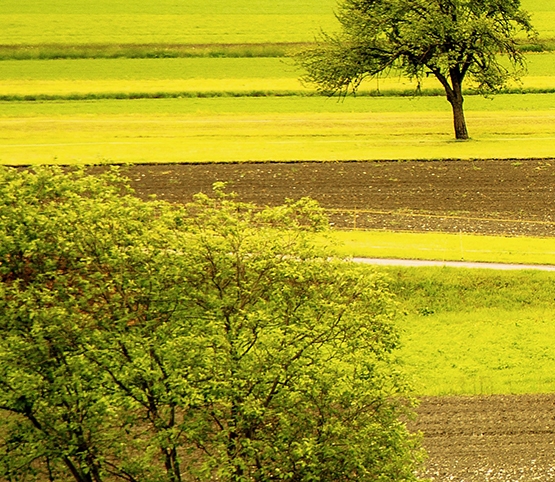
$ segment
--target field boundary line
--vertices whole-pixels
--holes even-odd
[[[528,270],[555,271],[555,265],[514,264],[504,263],[482,262],[454,261],[428,260],[401,259],[385,258],[366,258],[354,257],[350,259],[355,263],[385,266],[425,267],[435,266],[477,269],[510,270]]]
[[[365,214],[388,215],[402,217],[414,217],[446,219],[476,221],[502,222],[519,223],[528,223],[542,225],[551,225],[555,226],[555,221],[529,220],[524,220],[500,218],[490,218],[467,216],[444,215],[438,214],[412,213],[402,213],[391,211],[386,211],[363,209],[351,209],[329,208],[325,208],[325,212],[338,213],[346,213],[350,215],[356,216],[359,214]]]
[[[171,99],[178,98],[236,98],[251,97],[255,98],[262,97],[327,97],[340,99],[338,95],[328,96],[315,90],[308,89],[304,90],[300,89],[289,90],[273,89],[247,89],[243,90],[184,90],[143,92],[139,91],[123,92],[110,92],[106,91],[60,94],[26,93],[0,94],[0,102],[15,102],[60,101],[109,100]],[[383,89],[379,91],[373,90],[360,90],[356,97],[397,98],[444,97],[444,92],[440,89],[423,89],[418,93],[413,89]],[[501,89],[499,94],[513,95],[534,94],[555,94],[555,87],[540,88],[530,87],[515,89]],[[477,92],[470,90],[464,92],[465,96],[482,96]]]

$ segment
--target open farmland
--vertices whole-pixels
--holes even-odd
[[[286,197],[313,196],[331,211],[336,227],[485,234],[492,236],[535,236],[535,243],[555,235],[553,215],[553,159],[555,152],[555,55],[551,51],[528,54],[528,75],[515,88],[529,93],[496,95],[492,100],[469,95],[465,103],[472,142],[453,142],[450,107],[430,78],[422,85],[425,97],[401,97],[416,86],[396,77],[366,84],[363,90],[388,96],[349,98],[343,102],[314,96],[313,89],[298,83],[298,72],[289,60],[276,57],[312,40],[319,28],[333,29],[335,0],[295,2],[247,1],[91,1],[48,0],[37,2],[3,1],[0,16],[0,43],[8,53],[50,60],[0,60],[0,164],[158,163],[132,167],[127,171],[139,192],[179,202],[201,189],[207,190],[214,180],[229,181],[244,199],[271,204]],[[414,428],[423,430],[430,459],[428,475],[438,480],[484,481],[553,480],[555,426],[553,362],[553,274],[490,275],[461,273],[443,269],[420,271],[388,269],[400,294],[418,293],[403,301],[407,314],[401,321],[405,337],[403,354],[423,401]],[[533,22],[548,45],[555,37],[555,4],[549,0],[522,0],[523,5],[533,13]],[[270,161],[313,161],[407,159],[479,159],[507,160],[356,163],[274,163]],[[92,58],[54,59],[61,51]],[[253,43],[265,56],[249,59]],[[491,307],[475,304],[491,301]]]
[[[279,205],[287,198],[310,196],[320,201],[338,227],[352,227],[353,216],[357,216],[360,227],[385,228],[403,231],[460,232],[461,250],[463,245],[462,233],[479,233],[494,236],[514,236],[534,233],[545,236],[544,250],[553,249],[552,239],[555,228],[551,207],[555,201],[555,192],[552,188],[555,164],[543,161],[527,161],[511,163],[506,161],[440,161],[423,163],[413,162],[353,163],[325,163],[132,166],[124,169],[140,196],[147,197],[153,194],[172,202],[188,202],[197,191],[209,192],[212,182],[228,181],[241,200],[264,205]],[[554,392],[555,388],[555,357],[552,353],[555,278],[553,273],[511,273],[459,272],[453,269],[437,268],[415,269],[387,268],[408,316],[401,322],[407,334],[403,358],[416,379],[420,393],[428,395]],[[489,242],[485,237],[483,244],[495,245],[495,237]],[[513,237],[524,242],[518,249],[525,249],[525,238]],[[541,238],[534,241],[541,250]]]
[[[256,6],[245,0],[234,0],[223,4],[215,0],[178,2],[164,0],[154,3],[143,0],[130,3],[122,1],[111,2],[106,0],[97,2],[57,0],[46,0],[39,3],[4,0],[0,17],[1,44],[79,44],[134,43],[176,43],[199,44],[210,43],[311,42],[319,29],[332,29],[335,24],[333,13],[336,4],[335,0],[296,2],[292,0],[286,0],[278,3],[265,0],[257,2]],[[555,38],[555,13],[553,5],[549,0],[522,0],[523,6],[531,12],[535,26],[545,38]]]
[[[298,42],[310,42],[319,28],[332,29],[334,2],[260,2],[254,10],[250,2],[236,0],[223,6],[210,2],[134,2],[97,2],[50,0],[39,5],[10,0],[4,3],[0,18],[2,59],[24,58],[27,50],[31,58],[47,58],[51,60],[2,60],[0,72],[0,164],[131,162],[213,162],[380,159],[553,157],[554,153],[555,55],[551,52],[529,54],[529,75],[511,89],[530,93],[523,95],[501,95],[488,99],[469,95],[465,103],[472,143],[452,143],[452,120],[449,106],[432,78],[424,80],[421,93],[438,97],[403,97],[415,91],[416,84],[394,76],[365,84],[363,94],[387,94],[383,97],[348,98],[344,102],[314,96],[314,88],[299,83],[299,72],[290,59],[273,57],[298,48]],[[550,2],[527,0],[523,5],[531,11],[544,41],[555,37],[548,28],[555,9]],[[89,58],[57,59],[61,51],[90,57],[114,54],[117,58]],[[193,55],[196,48],[207,58],[124,58],[136,55],[150,57]],[[269,57],[241,58],[252,54],[253,45]],[[233,46],[233,58],[209,58],[227,54]],[[268,53],[277,45],[281,53]]]
[[[235,97],[44,102],[9,102],[2,104],[0,115],[0,163],[15,165],[41,163],[86,163],[213,162],[381,159],[480,158],[546,158],[555,156],[555,95],[545,94],[499,95],[493,100],[474,96],[467,99],[467,118],[475,140],[467,143],[452,142],[452,116],[445,107],[446,101],[440,97],[407,98],[393,97],[348,99],[344,102],[316,97]]]
[[[120,94],[134,94],[137,98],[142,94],[203,96],[210,92],[214,95],[252,95],[263,92],[266,96],[303,95],[314,94],[313,88],[299,81],[302,73],[292,60],[276,57],[242,57],[222,58],[198,57],[194,58],[137,59],[123,58],[68,59],[48,60],[3,60],[0,72],[0,99],[13,100],[20,98],[38,97],[68,99],[77,94],[85,99]],[[513,83],[511,88],[517,91],[551,93],[555,91],[555,52],[528,53],[528,74],[518,83]],[[359,95],[412,95],[416,88],[416,83],[392,74],[391,77],[362,83]],[[440,95],[439,84],[431,77],[421,82],[421,95]]]
[[[3,44],[53,44],[136,43],[238,43],[311,41],[318,28],[332,26],[334,19],[333,14],[334,0],[298,2],[288,0],[278,3],[267,0],[257,2],[255,9],[250,1],[240,0],[222,3],[217,0],[177,2],[166,0],[154,3],[144,0],[133,2],[100,2],[53,0],[37,3],[27,3],[8,0],[3,3],[0,25]]]
[[[424,432],[424,444],[430,455],[425,475],[439,481],[551,481],[555,472],[553,440],[555,436],[554,356],[552,351],[555,277],[552,273],[502,273],[434,268],[419,269],[387,268],[393,290],[400,298],[403,315],[399,321],[403,334],[402,359],[420,394],[425,394],[412,427]],[[333,213],[336,209],[346,215],[333,218],[337,225],[351,227],[354,215],[370,227],[417,231],[443,231],[512,236],[543,232],[543,236],[554,236],[552,217],[554,163],[547,161],[482,161],[459,161],[355,163],[237,164],[135,166],[124,168],[141,197],[155,194],[170,201],[187,202],[196,191],[208,192],[212,182],[227,180],[243,200],[265,204],[279,204],[287,197],[313,196]]]

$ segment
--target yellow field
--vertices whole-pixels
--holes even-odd
[[[172,59],[99,59],[2,61],[0,72],[0,95],[6,96],[45,95],[65,96],[75,94],[136,93],[219,92],[248,93],[258,91],[277,93],[284,92],[314,92],[314,86],[303,85],[299,79],[303,74],[291,59],[275,58],[176,58]],[[525,89],[555,89],[555,53],[528,54],[529,73],[518,83],[513,83],[511,87],[521,87]],[[362,83],[360,92],[415,92],[417,87],[416,81],[394,75]],[[434,77],[422,79],[421,90],[442,90],[439,82]]]
[[[315,90],[299,83],[299,73],[290,60],[275,58],[251,59],[106,59],[1,61],[0,69],[0,113],[0,164],[120,162],[197,162],[445,158],[478,158],[555,157],[555,95],[497,96],[490,100],[467,95],[465,105],[472,142],[454,142],[450,107],[444,97],[410,98],[349,98],[343,102],[319,97],[303,97]],[[238,43],[311,41],[320,27],[328,31],[335,23],[332,0],[299,2],[287,0],[279,4],[265,0],[254,7],[251,1],[239,0],[219,5],[199,0],[182,3],[171,0],[126,2],[77,0],[73,2],[49,0],[41,4],[6,0],[0,19],[2,44],[67,45],[104,43]],[[555,54],[529,54],[530,73],[516,87],[549,90],[555,88]],[[525,0],[522,5],[532,11],[540,34],[549,39],[555,12],[550,1]],[[384,92],[415,91],[415,83],[395,76],[364,83],[362,92]],[[93,100],[94,96],[152,94],[184,96],[184,98],[148,100]],[[59,96],[55,102],[18,102],[17,96]],[[244,94],[269,94],[295,93],[299,95],[280,98],[240,98]],[[441,88],[432,77],[423,80],[422,89],[427,92]],[[195,93],[239,97],[233,98],[185,98]],[[69,103],[62,98],[75,94],[90,99]]]
[[[452,140],[451,116],[447,104],[440,113],[436,107],[446,101],[440,98],[407,99],[403,98],[363,98],[341,104],[328,99],[328,112],[309,112],[316,102],[326,102],[320,98],[259,99],[255,98],[217,99],[182,99],[64,103],[50,103],[34,105],[36,112],[0,117],[0,163],[7,164],[49,163],[134,162],[187,162],[293,160],[409,159],[422,158],[472,158],[555,157],[555,110],[513,110],[485,111],[468,109],[468,123],[475,140],[461,143]],[[271,111],[272,103],[298,110],[289,113]],[[358,108],[367,107],[367,112],[349,112],[355,102]],[[467,104],[485,102],[482,98],[470,98]],[[235,112],[225,112],[225,105],[232,105]],[[308,111],[300,112],[303,103]],[[184,107],[182,112],[176,112],[179,106]]]
[[[110,80],[12,80],[0,81],[0,95],[9,96],[37,96],[44,95],[57,96],[114,94],[119,93],[129,94],[136,93],[161,93],[165,94],[217,92],[248,95],[253,92],[267,92],[271,94],[290,93],[294,94],[311,93],[315,90],[295,78],[260,78],[238,79],[184,79]],[[416,83],[407,79],[388,78],[377,81],[368,82],[362,85],[359,94],[380,92],[391,94],[397,92],[402,92],[409,94],[415,91]],[[546,76],[528,76],[520,82],[510,84],[512,88],[551,90],[555,90],[554,78]],[[435,80],[431,79],[422,83],[421,88],[423,92],[430,90],[439,91],[440,87]]]
[[[465,261],[522,264],[534,264],[555,265],[555,238],[509,237],[488,236],[467,234],[429,233],[407,233],[380,231],[333,231],[331,235],[332,239],[340,244],[339,250],[341,254],[352,257],[435,260],[442,261]]]

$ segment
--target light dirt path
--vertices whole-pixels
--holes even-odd
[[[425,260],[390,259],[371,258],[352,258],[353,262],[384,266],[401,266],[412,267],[435,266],[480,269],[507,270],[530,270],[555,271],[555,266],[551,265],[516,264],[491,263],[479,262],[449,261]]]

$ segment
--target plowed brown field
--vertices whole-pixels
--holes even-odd
[[[314,197],[329,211],[331,220],[338,226],[425,231],[468,232],[484,234],[555,236],[555,160],[496,160],[462,161],[397,162],[291,163],[180,165],[155,165],[126,167],[125,171],[140,196],[155,194],[160,198],[175,202],[188,202],[197,191],[209,192],[214,181],[226,181],[242,200],[265,205],[280,204],[285,198]],[[424,398],[418,410],[418,417],[411,427],[424,433],[424,445],[430,455],[425,475],[437,481],[555,481],[555,395],[525,395],[521,396],[439,397]]]
[[[555,479],[555,394],[543,395],[443,397],[422,398],[416,422],[410,427],[424,433],[423,444],[429,455],[424,475],[438,481],[550,481]]]
[[[194,193],[201,191],[209,192],[214,181],[230,182],[229,189],[238,193],[241,200],[271,205],[282,203],[285,198],[313,197],[329,210],[332,222],[341,227],[482,233],[487,234],[550,236],[555,234],[555,161],[537,160],[512,161],[508,160],[491,160],[467,161],[454,160],[450,161],[430,161],[291,163],[149,165],[126,168],[134,186],[140,194],[157,194],[160,198],[178,202],[189,201]]]

